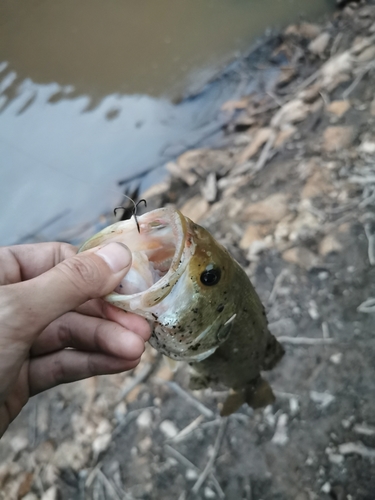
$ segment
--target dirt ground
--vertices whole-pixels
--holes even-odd
[[[374,335],[375,291],[375,8],[374,2],[350,3],[323,26],[302,23],[284,30],[277,48],[264,66],[281,65],[280,77],[273,89],[226,104],[224,111],[234,113],[220,148],[189,151],[168,166],[172,179],[145,193],[151,207],[175,204],[187,215],[209,229],[245,268],[266,307],[271,330],[287,350],[284,358],[272,372],[264,374],[276,393],[276,403],[256,412],[245,406],[225,420],[218,416],[225,392],[189,391],[187,366],[181,364],[176,373],[149,347],[140,366],[132,373],[94,379],[61,387],[34,398],[7,432],[0,445],[0,498],[36,500],[101,499],[185,500],[189,499],[268,500],[375,500],[375,339]]]

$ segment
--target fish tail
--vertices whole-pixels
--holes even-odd
[[[268,382],[259,376],[255,381],[240,390],[232,391],[227,398],[221,411],[221,416],[227,416],[237,411],[245,402],[254,409],[263,408],[271,404],[275,401],[275,396]]]

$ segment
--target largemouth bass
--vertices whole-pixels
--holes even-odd
[[[275,400],[271,388],[261,377],[260,371],[271,369],[284,354],[283,349],[268,329],[264,307],[245,272],[222,245],[216,242],[209,232],[193,222],[176,209],[162,207],[138,217],[139,233],[133,220],[120,221],[104,229],[81,246],[80,252],[113,241],[123,242],[131,250],[133,258],[131,270],[112,294],[106,295],[105,300],[126,311],[130,311],[145,317],[151,324],[153,329],[150,344],[161,353],[176,361],[187,361],[196,372],[191,378],[190,384],[193,389],[208,387],[219,388],[223,386],[231,390],[222,410],[222,415],[227,415],[238,409],[245,401],[254,408],[264,406]]]

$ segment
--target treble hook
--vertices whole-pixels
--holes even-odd
[[[132,216],[134,216],[138,232],[139,234],[140,232],[140,228],[137,217],[137,211],[139,204],[143,202],[146,208],[147,206],[147,201],[144,199],[139,200],[136,204],[134,201],[134,200],[129,197],[125,195],[133,204],[133,209]],[[116,216],[118,210],[121,209],[126,210],[126,208],[122,206],[120,206],[115,208],[114,209],[114,215]]]

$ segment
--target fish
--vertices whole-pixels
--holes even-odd
[[[221,415],[229,415],[246,403],[253,408],[260,408],[272,403],[275,398],[270,385],[262,378],[261,371],[272,369],[283,356],[284,349],[268,329],[265,309],[247,275],[243,269],[224,247],[216,241],[209,231],[195,223],[172,206],[154,210],[137,217],[138,228],[132,220],[119,221],[105,228],[85,242],[80,248],[80,252],[115,241],[125,243],[132,253],[132,265],[127,275],[113,292],[104,297],[106,301],[123,310],[135,313],[147,319],[151,325],[152,333],[149,343],[158,351],[174,361],[186,361],[191,366],[190,389],[200,389],[210,387],[214,389],[229,389],[229,394],[221,409]]]

